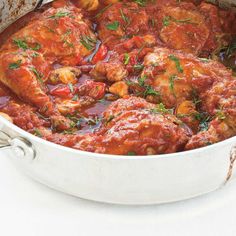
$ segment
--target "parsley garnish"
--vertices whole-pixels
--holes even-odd
[[[97,41],[93,39],[89,36],[85,35],[81,37],[80,41],[83,46],[87,49],[91,51],[93,49],[94,49],[96,42]]]
[[[216,116],[219,120],[223,120],[227,118],[226,117],[225,113],[221,110],[217,110],[216,115]]]
[[[150,112],[157,113],[172,114],[173,114],[174,110],[172,109],[167,109],[163,103],[160,103],[156,105],[156,108],[150,110],[152,111]]]
[[[57,12],[57,13],[53,15],[48,17],[48,18],[53,19],[61,18],[64,17],[69,16],[72,14],[69,12],[62,12],[61,11]]]
[[[22,60],[18,60],[17,62],[11,63],[9,64],[8,68],[11,69],[18,69],[21,65]]]
[[[146,6],[146,2],[147,4],[146,0],[134,0],[134,2],[138,4],[138,5],[142,7]]]
[[[137,155],[136,152],[132,151],[130,151],[126,154],[129,156],[133,156]]]
[[[29,48],[26,42],[26,41],[19,39],[13,39],[14,44],[17,45],[18,48],[21,48],[25,50]]]
[[[139,64],[135,64],[134,67],[135,70],[142,70],[144,67],[144,65]]]
[[[171,75],[169,78],[169,85],[170,89],[175,96],[174,86],[174,82],[178,77],[175,75]]]
[[[185,23],[194,24],[194,23],[190,21],[193,19],[189,18],[183,19],[179,19],[179,20],[174,18],[170,16],[165,16],[162,21],[164,26],[170,26],[168,25],[172,22],[171,21],[179,23]]]
[[[126,24],[126,28],[130,23],[131,22],[129,18],[130,17],[127,17],[124,13],[122,9],[120,9],[120,13],[123,20]]]
[[[17,39],[13,39],[13,43],[19,48],[23,49],[24,50],[31,49],[36,51],[40,49],[41,47],[42,46],[38,43],[35,43],[35,46],[33,47],[29,47],[26,41],[25,40]]]
[[[37,71],[35,67],[31,67],[30,69],[35,75],[38,81],[42,84],[43,84],[43,80],[42,79],[43,75],[39,72]]]
[[[176,68],[178,71],[178,72],[183,73],[183,69],[178,58],[177,57],[173,55],[169,55],[169,59],[175,62]]]
[[[42,133],[41,132],[41,131],[36,128],[34,130],[34,135],[38,136],[39,137],[43,137]]]
[[[106,25],[106,28],[110,30],[115,31],[117,30],[119,26],[119,22],[117,21],[113,21],[115,22]]]
[[[73,96],[72,101],[78,101],[78,95],[77,94]]]
[[[99,17],[101,15],[109,8],[114,4],[111,3],[108,5],[98,12],[99,13],[95,15],[95,18]]]
[[[130,59],[130,57],[128,53],[125,53],[124,56],[124,65],[127,65],[129,63]]]
[[[146,77],[145,75],[139,78],[138,79],[138,84],[146,90],[143,92],[143,96],[145,97],[149,95],[153,95],[155,96],[160,95],[158,91],[157,93],[157,91],[153,89],[151,85],[146,85],[145,83]]]
[[[168,26],[170,23],[170,17],[169,16],[165,16],[162,21],[163,21],[163,25],[166,26]]]
[[[69,87],[71,93],[75,92],[74,91],[74,88],[72,84],[70,83],[68,83],[68,87]]]

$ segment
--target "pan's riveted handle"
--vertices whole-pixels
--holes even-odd
[[[11,136],[6,133],[2,131],[0,131],[0,150],[9,149],[11,149],[15,155],[16,157],[23,158],[27,160],[31,160],[35,159],[36,155],[35,149],[34,148],[31,142],[30,142],[24,138],[20,137],[16,137],[12,138]]]

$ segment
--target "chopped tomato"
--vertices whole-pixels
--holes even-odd
[[[70,86],[58,86],[54,88],[53,88],[50,93],[51,93],[51,95],[57,96],[65,98],[71,98],[72,96],[72,92],[70,88],[68,87]]]
[[[94,56],[92,60],[92,63],[95,64],[99,61],[101,61],[105,59],[107,55],[108,51],[107,47],[103,45],[101,45],[98,50]]]
[[[89,96],[95,99],[100,99],[104,97],[105,93],[106,84],[101,82],[88,81],[87,80],[85,84],[88,96]]]

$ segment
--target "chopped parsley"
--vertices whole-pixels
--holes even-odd
[[[105,7],[98,12],[95,16],[95,18],[99,17],[108,9],[114,4],[111,3]]]
[[[106,120],[105,123],[107,124],[112,121],[115,117],[114,115],[110,115]]]
[[[216,117],[220,120],[225,120],[226,118],[226,116],[222,110],[218,110],[216,113]]]
[[[97,41],[96,40],[91,38],[90,36],[85,35],[81,37],[80,41],[83,46],[88,50],[90,51],[94,49],[95,46]]]
[[[208,130],[209,124],[211,118],[210,117],[207,113],[203,112],[201,113],[196,113],[195,115],[195,119],[199,121],[200,121],[199,127],[199,131],[204,131]]]
[[[151,109],[151,112],[154,113],[169,114],[173,114],[174,110],[172,109],[167,109],[163,103],[159,103],[159,105],[158,103],[154,109]]]
[[[68,87],[69,87],[71,93],[75,92],[74,91],[74,88],[72,84],[73,83],[68,83]]]
[[[39,137],[43,137],[43,136],[40,130],[36,128],[34,130],[34,135],[38,136]]]
[[[20,68],[22,61],[23,60],[19,60],[15,62],[9,64],[8,68],[13,70],[16,69]]]
[[[165,16],[162,21],[163,25],[166,26],[170,26],[168,25],[172,22],[170,21],[174,22],[179,23],[184,23],[195,24],[193,23],[191,18],[182,19],[178,19],[180,20],[174,18],[170,16]]]
[[[13,39],[13,43],[19,48],[24,49],[22,50],[27,50],[29,48],[28,45],[25,40],[17,39]]]
[[[171,75],[169,78],[169,85],[170,89],[175,96],[174,84],[174,81],[179,78],[175,75]]]
[[[73,96],[72,101],[78,101],[78,94],[77,94]]]
[[[131,22],[128,16],[125,15],[122,9],[120,9],[120,13],[121,17],[126,24],[126,28]]]
[[[34,67],[31,67],[30,69],[35,75],[38,81],[42,84],[43,84],[43,79],[42,81],[43,76],[44,75],[37,71],[38,70]]]
[[[126,154],[129,156],[133,156],[137,155],[136,152],[132,151],[130,151]]]
[[[70,12],[64,12],[61,11],[57,12],[57,13],[53,15],[48,17],[48,18],[52,19],[56,19],[68,16],[72,15],[71,14]]]
[[[138,4],[138,5],[142,7],[146,6],[147,1],[145,0],[134,0],[134,2]]]
[[[130,57],[128,53],[125,53],[124,56],[124,65],[128,65],[130,60]]]
[[[178,58],[177,57],[173,55],[169,55],[169,59],[175,62],[176,68],[178,71],[178,72],[183,73],[183,69]]]
[[[162,21],[164,26],[168,26],[170,23],[170,17],[169,16],[165,16]]]
[[[106,25],[106,28],[110,30],[115,31],[119,28],[119,22],[117,21],[113,21],[115,22]]]
[[[143,93],[141,94],[145,97],[149,95],[157,96],[160,95],[158,91],[154,90],[151,85],[146,85],[145,83],[146,77],[145,75],[143,76],[139,78],[138,77],[138,82],[139,86],[144,88],[145,89]]]
[[[41,47],[42,46],[38,43],[35,43],[35,46],[31,47],[29,47],[26,41],[21,39],[13,39],[13,43],[19,48],[23,49],[24,50],[31,49],[35,51],[39,50]]]
[[[135,64],[134,67],[135,70],[142,70],[144,67],[144,65],[140,64]]]

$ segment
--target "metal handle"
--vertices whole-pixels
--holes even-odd
[[[234,146],[233,147],[230,152],[230,164],[227,175],[225,183],[227,183],[230,179],[232,177],[234,165],[236,160],[236,145]]]
[[[24,138],[20,137],[15,137],[13,138],[5,132],[0,130],[0,150],[4,150],[11,149],[15,155],[16,156],[20,158],[23,158],[27,160],[31,160],[35,159],[36,155],[36,152],[31,142],[30,142]]]

